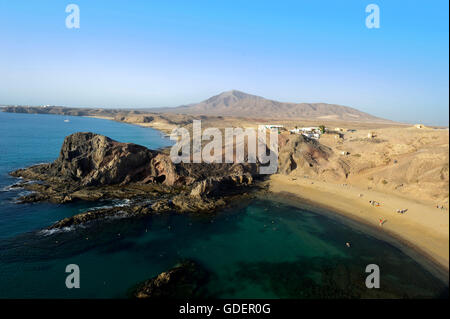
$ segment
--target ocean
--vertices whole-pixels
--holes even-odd
[[[97,221],[62,232],[47,232],[42,230],[56,221],[92,208],[110,205],[127,205],[126,201],[80,202],[64,204],[39,203],[19,204],[15,201],[25,190],[9,188],[19,180],[8,175],[10,171],[37,163],[50,162],[58,157],[64,137],[74,132],[87,131],[103,134],[121,142],[131,142],[155,149],[171,145],[171,141],[155,130],[101,119],[53,115],[0,113],[0,298],[128,298],[131,287],[170,268],[183,259],[196,260],[210,272],[210,279],[205,290],[205,297],[220,298],[429,298],[448,297],[448,287],[414,260],[392,245],[371,236],[361,229],[319,213],[268,200],[258,199],[237,203],[215,214],[196,216],[175,213],[129,219],[120,217]],[[65,285],[67,264],[77,264],[80,269],[80,289],[67,289]],[[380,273],[380,289],[369,289],[365,286],[366,268],[370,264],[379,265]],[[350,248],[346,246],[346,242],[352,243]]]

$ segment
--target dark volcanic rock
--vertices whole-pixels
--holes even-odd
[[[49,227],[49,229],[65,227],[76,225],[100,218],[121,213],[127,216],[138,216],[169,211],[186,212],[210,212],[225,205],[225,197],[238,195],[244,187],[253,184],[253,176],[257,171],[256,164],[209,164],[205,163],[197,164],[184,163],[174,164],[168,155],[131,143],[121,143],[104,136],[92,133],[76,133],[66,137],[62,146],[59,157],[52,163],[35,165],[25,169],[20,169],[11,173],[12,176],[22,177],[26,180],[20,185],[34,193],[19,198],[19,202],[49,201],[59,203],[71,202],[75,200],[132,199],[135,207],[115,207],[89,211],[65,219]],[[30,180],[37,180],[37,183],[26,183]]]
[[[318,167],[321,161],[327,161],[333,151],[328,147],[321,144],[317,141],[306,137],[302,135],[293,134],[286,136],[282,136],[279,140],[278,169],[278,172],[282,174],[287,174],[299,167],[305,168],[310,168],[313,170]]]
[[[179,176],[175,167],[168,156],[133,143],[120,143],[105,136],[92,133],[76,133],[66,137],[62,146],[59,157],[52,163],[35,165],[28,168],[14,171],[11,175],[17,177],[22,177],[28,180],[37,180],[45,183],[38,186],[24,185],[24,188],[38,192],[46,196],[30,195],[20,200],[24,202],[47,200],[60,203],[71,201],[75,199],[96,200],[103,198],[123,198],[120,193],[125,193],[129,196],[133,196],[134,191],[132,185],[137,183],[144,184],[149,183],[166,185],[170,187],[176,184],[183,185],[182,181],[188,180],[188,176]],[[112,185],[125,187],[113,191],[104,187]]]
[[[182,163],[174,165],[169,156],[132,143],[120,143],[105,136],[92,133],[75,133],[66,137],[57,160],[50,164],[41,164],[14,171],[10,175],[34,180],[49,181],[66,185],[70,188],[84,188],[88,186],[99,186],[136,183],[161,183],[171,186],[191,185],[197,181],[210,177],[216,177],[233,176],[246,174],[250,176],[258,171],[255,164],[188,164]]]
[[[231,191],[234,187],[245,185],[251,185],[253,181],[253,177],[248,173],[241,175],[230,175],[218,177],[209,177],[194,184],[190,194],[192,196],[199,197],[205,195],[216,195],[223,192],[225,190]]]
[[[160,153],[132,143],[120,143],[105,136],[92,133],[76,133],[66,137],[57,160],[50,164],[42,164],[15,171],[10,174],[14,176],[47,181],[54,181],[58,183],[65,183],[74,187],[99,186],[121,184],[128,184],[134,182],[156,182],[168,185],[174,185],[179,179],[174,166],[169,157]]]
[[[202,293],[202,289],[208,280],[208,272],[195,262],[189,260],[181,263],[169,270],[160,274],[159,275],[140,284],[133,290],[132,295],[135,298],[172,298],[179,299],[183,298],[201,297]]]
[[[224,200],[220,198],[210,199],[206,197],[196,197],[188,196],[178,195],[173,197],[171,201],[177,211],[184,213],[185,212],[211,212],[215,210],[220,207],[222,207],[226,204]]]
[[[197,213],[212,212],[226,205],[225,199],[217,198],[212,199],[205,197],[195,197],[184,194],[178,194],[170,198],[160,199],[153,201],[155,202],[142,201],[138,201],[128,206],[121,206],[90,210],[61,220],[46,228],[49,229],[56,229],[78,225],[109,216],[132,217],[136,217],[167,212],[192,213]]]
[[[62,219],[51,226],[47,228],[48,230],[74,226],[104,217],[118,215],[127,215],[127,210],[120,207],[115,207],[113,208],[100,209],[86,212]]]
[[[105,136],[89,133],[75,133],[65,138],[59,157],[53,164],[49,173],[63,178],[79,182],[84,186],[117,184],[140,180],[150,173],[150,160],[158,154],[142,146],[130,143],[119,143]]]
[[[331,179],[338,179],[347,178],[349,173],[349,164],[334,153],[332,149],[322,144],[318,141],[304,136],[295,134],[287,135],[281,134],[279,137],[278,173],[287,175],[294,171],[298,175],[315,176],[316,178]]]

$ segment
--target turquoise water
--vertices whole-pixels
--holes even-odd
[[[377,297],[384,298],[423,297],[432,298],[448,296],[448,288],[413,260],[391,245],[323,215],[266,200],[254,200],[230,207],[216,214],[197,216],[170,214],[134,219],[111,219],[95,222],[70,231],[50,234],[40,230],[59,219],[84,211],[86,208],[115,203],[75,203],[60,205],[46,203],[16,204],[14,200],[22,190],[8,190],[7,186],[17,181],[6,174],[13,169],[56,159],[64,136],[77,131],[91,131],[104,134],[122,142],[132,142],[152,148],[162,147],[171,143],[154,130],[98,119],[71,117],[69,123],[64,123],[61,116],[0,113],[0,186],[3,190],[0,194],[0,298],[123,298],[134,284],[152,277],[176,264],[179,260],[187,258],[200,262],[211,274],[204,297],[229,298],[344,298]],[[375,291],[365,288],[365,266],[376,263],[381,269],[381,288]],[[81,288],[68,290],[65,286],[65,267],[69,264],[78,264],[81,272]],[[345,246],[346,241],[352,243],[351,249]]]
[[[80,117],[37,114],[20,114],[0,112],[0,190],[4,190],[18,180],[7,175],[10,171],[39,163],[50,162],[56,159],[59,155],[59,151],[65,137],[75,132],[92,132],[102,134],[122,142],[131,142],[155,149],[171,145],[172,141],[162,137],[161,133],[152,129],[100,119]],[[13,202],[23,190],[0,192],[0,239],[47,226],[51,223],[62,218],[72,215],[91,206],[98,206],[98,204],[78,204],[61,206],[45,204],[18,205]],[[63,122],[66,118],[70,122]]]

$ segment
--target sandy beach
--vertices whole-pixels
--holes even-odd
[[[449,216],[448,208],[443,209],[437,208],[435,203],[426,195],[426,191],[432,188],[429,183],[421,188],[412,183],[403,185],[411,187],[410,191],[406,193],[391,189],[380,183],[374,188],[368,189],[367,185],[376,186],[367,181],[366,175],[360,173],[352,177],[350,182],[328,178],[324,181],[316,178],[301,175],[301,171],[290,175],[274,174],[268,182],[270,192],[291,202],[310,203],[314,206],[324,207],[345,217],[370,226],[377,232],[395,239],[405,247],[410,247],[428,259],[440,269],[448,279],[449,263]],[[394,135],[398,140],[402,135],[398,132],[405,132],[406,136],[413,134],[423,136],[434,134],[444,137],[448,136],[448,132],[424,131],[419,131],[406,128],[399,128],[388,134],[389,130],[383,130],[383,136],[392,140]],[[124,121],[128,123],[156,129],[166,133],[174,125],[165,123],[161,126],[159,122],[145,123],[138,123],[131,121]],[[398,158],[399,164],[403,161],[418,161],[418,158],[410,158],[416,153],[408,153],[408,158]],[[371,171],[388,169],[395,164],[386,165],[384,163]],[[114,120],[112,117],[98,116],[91,117]],[[381,205],[371,205],[368,201],[375,201]],[[367,132],[363,130],[357,133],[362,136]],[[403,176],[403,170],[397,169],[398,173]],[[364,154],[361,146],[357,151]],[[407,210],[402,214],[396,211],[400,210]],[[449,145],[444,143],[444,152]],[[396,174],[390,173],[388,174],[391,178]],[[420,154],[422,149],[416,145]],[[357,147],[350,141],[352,148]],[[434,186],[442,181],[435,181]],[[380,219],[384,221],[380,227]],[[424,146],[429,147],[429,142]],[[438,195],[440,190],[435,191]]]
[[[449,261],[449,220],[448,211],[439,209],[433,206],[399,197],[395,195],[387,194],[371,190],[365,190],[351,185],[317,181],[307,178],[300,178],[276,174],[271,176],[269,183],[269,189],[274,195],[296,196],[300,202],[302,198],[309,202],[324,207],[329,208],[342,215],[377,228],[381,232],[386,233],[401,241],[408,246],[418,250],[421,254],[427,256],[447,272],[448,279]],[[370,199],[379,202],[380,206],[373,206],[369,203]],[[404,214],[396,213],[397,209],[408,209]],[[385,221],[380,227],[380,219]]]
[[[123,121],[116,120],[114,117],[106,116],[94,115],[92,116],[83,116],[86,117],[109,120],[122,122],[143,127],[152,128],[160,131],[164,134],[169,135],[173,129],[177,127],[176,125],[168,123],[166,123],[162,121],[153,121],[149,123],[144,123],[137,121],[133,118],[129,119],[128,118]]]

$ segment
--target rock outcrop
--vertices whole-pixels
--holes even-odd
[[[155,277],[140,284],[132,290],[132,297],[137,298],[166,298],[181,299],[197,297],[197,298],[202,296],[202,289],[208,281],[208,272],[196,262],[189,260],[182,262],[169,270],[160,274]]]
[[[233,197],[242,192],[242,188],[252,185],[257,169],[256,164],[229,164],[208,163],[194,164],[187,163],[174,164],[168,155],[131,143],[121,143],[104,136],[92,133],[75,133],[65,138],[59,156],[53,163],[37,165],[15,171],[10,175],[25,178],[19,185],[33,192],[20,198],[21,202],[49,201],[59,203],[65,203],[77,200],[97,200],[130,199],[131,205],[92,210],[61,220],[48,228],[52,229],[73,226],[111,215],[136,216],[170,211],[185,212],[210,212],[224,206],[228,197]]]
[[[156,152],[150,150],[142,146],[129,143],[121,143],[114,141],[108,137],[91,133],[76,133],[66,137],[64,142],[58,159],[54,162],[53,167],[54,172],[49,172],[67,179],[75,180],[84,186],[106,185],[126,183],[141,180],[149,174],[150,165],[148,165],[152,158],[156,157]]]
[[[92,133],[76,133],[66,137],[62,146],[59,157],[53,163],[49,164],[36,165],[30,168],[16,171],[11,174],[14,176],[20,176],[33,179],[46,180],[58,180],[61,182],[74,183],[78,186],[92,186],[122,184],[139,181],[147,177],[151,174],[151,168],[150,163],[153,158],[157,156],[157,152],[148,149],[142,146],[130,143],[119,143],[105,136]]]
[[[316,141],[308,138],[302,135],[292,134],[291,135],[283,136],[279,140],[279,157],[278,164],[279,162],[278,172],[284,174],[288,174],[298,167],[315,169],[319,166],[321,162],[327,161],[332,153],[332,150]]]
[[[130,143],[120,143],[105,136],[87,132],[89,133],[75,133],[66,137],[62,146],[59,157],[52,164],[40,164],[24,169],[20,169],[11,173],[12,176],[21,177],[33,180],[50,181],[62,183],[69,183],[73,187],[99,186],[138,183],[159,183],[171,186],[191,185],[197,181],[210,177],[238,176],[244,174],[251,175],[256,172],[256,166],[249,164],[220,164],[216,163],[210,164],[193,164],[187,163],[173,164],[169,156],[156,151],[150,150],[142,146]]]
[[[313,139],[308,138],[302,135],[293,134],[289,135],[279,135],[279,148],[278,169],[278,173],[288,175],[295,171],[298,174],[324,177],[327,174],[334,178],[346,178],[348,173],[345,162],[336,157],[332,149],[324,145]]]
[[[191,190],[190,195],[196,197],[200,197],[204,195],[216,195],[225,188],[229,189],[235,187],[239,185],[251,185],[253,181],[253,176],[249,173],[245,173],[242,175],[231,175],[219,177],[209,177],[196,183]]]

